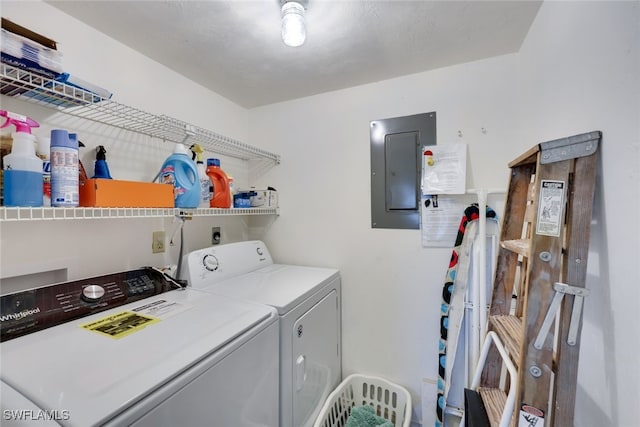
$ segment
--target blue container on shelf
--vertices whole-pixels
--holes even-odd
[[[75,207],[79,206],[79,146],[77,134],[60,129],[55,129],[51,131],[50,144],[51,189],[51,205],[55,207]]]
[[[191,159],[190,152],[183,144],[177,144],[173,154],[165,160],[158,175],[161,183],[166,183],[174,186],[174,191],[175,207],[182,208],[198,208],[200,200],[200,183],[195,162]]]

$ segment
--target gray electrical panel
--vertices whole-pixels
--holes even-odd
[[[436,112],[370,121],[371,172],[371,223],[373,228],[420,229],[420,193],[422,158],[422,146],[436,145]]]

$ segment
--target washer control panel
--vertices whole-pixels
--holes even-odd
[[[145,268],[52,285],[0,296],[0,341],[5,341],[112,308],[180,288],[176,282],[158,270],[147,267]]]
[[[104,296],[106,291],[104,287],[96,284],[85,286],[82,290],[81,298],[86,302],[97,302],[101,300]]]

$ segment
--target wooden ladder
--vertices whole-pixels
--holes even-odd
[[[539,144],[509,163],[511,174],[506,201],[500,244],[489,312],[488,330],[500,337],[494,341],[503,345],[517,372],[515,400],[511,409],[504,407],[513,381],[497,348],[491,348],[482,366],[478,366],[481,377],[476,391],[480,394],[491,425],[573,427],[583,298],[588,294],[585,283],[598,148],[602,133],[595,131]],[[506,409],[514,413],[507,423],[499,421]]]

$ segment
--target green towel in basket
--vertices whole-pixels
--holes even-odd
[[[345,427],[394,427],[394,425],[389,421],[375,414],[375,409],[371,406],[366,405],[364,406],[355,406],[353,407],[345,425]]]

